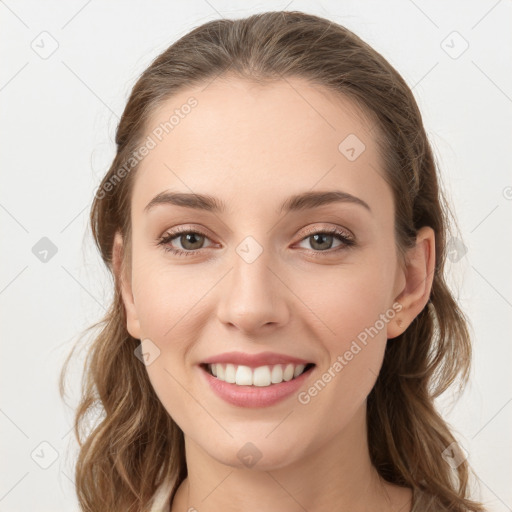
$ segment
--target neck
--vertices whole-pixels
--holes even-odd
[[[392,485],[382,480],[371,463],[367,444],[365,408],[362,408],[350,425],[331,439],[324,439],[320,447],[308,450],[298,444],[298,451],[305,454],[288,465],[259,471],[256,465],[251,468],[242,468],[225,465],[214,459],[192,440],[185,436],[186,458],[188,475],[178,489],[172,502],[172,512],[183,512],[194,509],[203,512],[233,511],[256,512],[264,509],[285,512],[295,512],[302,509],[311,512],[333,510],[341,512],[365,512],[369,510],[389,511],[399,509],[403,512],[408,512],[411,495],[410,491]]]

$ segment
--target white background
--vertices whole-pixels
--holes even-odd
[[[58,397],[57,376],[66,355],[82,330],[99,319],[111,297],[111,282],[94,248],[87,223],[92,197],[114,154],[114,131],[132,85],[151,60],[178,38],[200,24],[221,17],[241,17],[268,10],[300,10],[326,17],[350,28],[382,53],[410,84],[419,103],[441,170],[445,187],[457,215],[467,253],[457,262],[447,262],[454,289],[473,326],[475,357],[470,386],[457,404],[450,406],[450,396],[439,404],[468,452],[470,461],[481,481],[474,494],[483,498],[492,512],[512,510],[511,472],[512,354],[510,334],[512,311],[511,258],[512,183],[511,166],[512,60],[512,6],[510,0],[460,1],[298,1],[236,2],[223,0],[172,2],[74,0],[48,2],[0,0],[0,40],[1,56],[0,95],[1,163],[0,218],[1,233],[0,298],[2,340],[0,414],[1,444],[0,511],[78,511],[73,485],[73,459],[76,449],[71,431],[72,412]],[[44,264],[31,250],[45,236],[57,247],[57,253]],[[52,44],[59,46],[49,58],[42,58],[32,47],[50,49]],[[76,398],[79,364],[72,374],[77,376],[71,401]],[[470,47],[456,58],[466,42]]]

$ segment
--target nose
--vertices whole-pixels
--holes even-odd
[[[219,291],[221,296],[218,305],[218,317],[221,322],[231,328],[236,328],[245,334],[257,335],[262,329],[279,328],[286,324],[289,318],[289,309],[287,301],[289,291],[272,268],[273,264],[269,261],[268,254],[264,251],[255,261],[249,262],[245,260],[236,253],[233,259],[233,267],[224,280],[224,284]]]

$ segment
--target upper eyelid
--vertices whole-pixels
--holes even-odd
[[[192,225],[183,227],[182,225],[177,225],[179,226],[168,228],[162,233],[161,237],[172,234],[174,236],[185,233],[190,233],[192,232],[202,234],[209,237],[211,236],[207,233],[211,231],[206,228],[200,227],[196,227]],[[337,231],[346,232],[349,236],[353,236],[352,231],[347,228],[341,226],[331,225],[330,226],[318,227],[313,227],[305,230],[304,236],[308,236],[310,233],[323,232],[327,232],[337,230]]]
[[[348,238],[355,239],[355,237],[352,232],[348,228],[337,226],[332,225],[328,227],[324,227],[307,229],[303,236],[301,240],[306,237],[314,235],[316,233],[323,233],[336,234],[341,232],[342,234],[347,235]]]

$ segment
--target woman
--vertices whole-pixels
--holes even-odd
[[[432,402],[456,380],[467,380],[471,350],[466,322],[446,284],[443,275],[449,211],[438,185],[436,166],[414,97],[405,82],[383,57],[346,28],[324,19],[299,12],[270,12],[238,20],[217,20],[200,26],[176,42],[151,64],[133,88],[116,133],[117,154],[96,195],[90,217],[95,240],[115,281],[115,298],[88,355],[83,396],[74,423],[81,447],[76,470],[77,495],[83,511],[211,510],[480,511],[484,508],[469,498],[469,468],[464,454]],[[86,435],[86,418],[97,407],[101,416]]]

